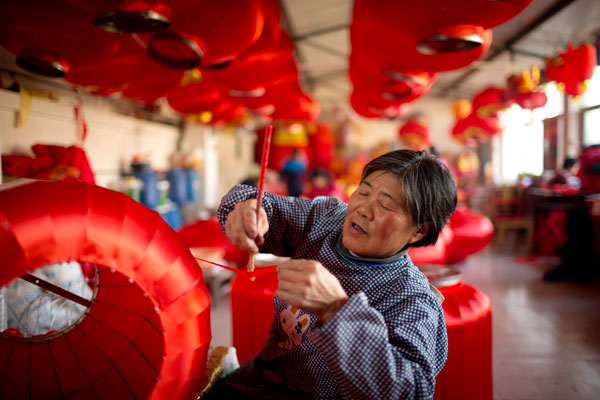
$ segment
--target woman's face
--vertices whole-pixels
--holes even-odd
[[[365,178],[357,189],[351,196],[348,203],[348,211],[343,228],[343,243],[346,248],[359,255],[372,258],[385,258],[393,255],[400,251],[407,243],[412,243],[422,238],[426,232],[419,230],[409,213],[405,210],[402,204],[402,193],[397,177],[385,171],[374,172]]]

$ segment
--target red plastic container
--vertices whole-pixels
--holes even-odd
[[[492,331],[491,304],[487,295],[475,287],[462,282],[460,272],[446,267],[431,267],[426,269],[421,269],[428,277],[431,283],[438,288],[445,298],[442,304],[447,328],[449,345],[448,358],[446,364],[437,377],[434,400],[474,399],[493,399],[492,368]]]

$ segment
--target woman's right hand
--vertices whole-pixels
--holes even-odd
[[[258,223],[257,222],[256,213],[257,199],[250,199],[245,201],[237,203],[232,211],[228,215],[225,225],[225,232],[230,241],[240,250],[251,254],[255,254],[259,252],[258,247],[263,244],[265,235],[269,228],[267,216],[265,211],[261,206],[259,214]]]

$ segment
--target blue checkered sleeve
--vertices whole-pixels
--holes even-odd
[[[431,298],[413,298],[396,308],[394,318],[396,325],[391,329],[381,313],[369,305],[366,295],[362,292],[357,292],[344,306],[341,310],[323,325],[311,331],[309,336],[313,344],[323,356],[338,385],[343,398],[354,399],[428,399],[433,397],[435,382],[435,376],[443,364],[437,365],[440,360],[445,360],[446,354],[431,354],[446,348],[446,335],[437,335],[439,324],[444,322],[435,316],[440,314]],[[442,341],[444,346],[434,345],[436,340]]]

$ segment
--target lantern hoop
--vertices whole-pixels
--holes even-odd
[[[115,33],[146,33],[157,32],[166,29],[170,26],[170,19],[154,10],[126,11],[122,10],[120,11],[110,11],[99,15],[94,18],[94,24],[98,27],[104,30]]]
[[[198,67],[201,63],[205,54],[196,41],[190,38],[186,38],[179,34],[174,32],[158,32],[151,37],[148,46],[148,53],[151,58],[168,68],[187,70]],[[170,49],[186,49],[179,54],[192,52],[190,56],[174,57],[161,52],[158,48],[158,43],[161,43]]]
[[[69,69],[69,65],[63,59],[47,54],[40,53],[36,51],[28,49],[25,49],[18,52],[16,62],[19,67],[34,73],[50,77],[64,78],[66,76]]]
[[[455,36],[437,33],[436,33],[418,42],[416,47],[419,52],[426,55],[440,54],[467,51],[481,46],[484,42],[483,38],[479,35],[475,34],[464,36]]]

